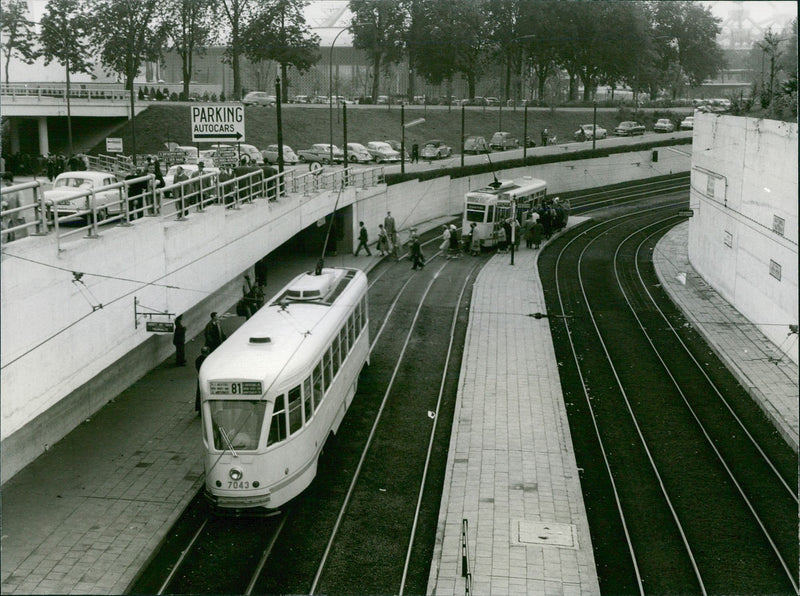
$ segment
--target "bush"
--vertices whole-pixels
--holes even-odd
[[[165,98],[164,97],[160,89],[157,89],[155,93],[155,98],[157,101],[161,101]]]
[[[212,102],[216,102],[217,101],[217,97],[216,93],[212,93],[210,97],[210,99]]]
[[[145,98],[145,94],[142,87],[140,87],[138,91],[138,100],[144,100]]]
[[[226,100],[226,98],[223,90],[220,94],[219,101],[221,102],[225,102]]]
[[[178,95],[176,92],[172,92],[170,95],[170,101],[178,101]]]

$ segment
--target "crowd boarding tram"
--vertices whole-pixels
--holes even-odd
[[[320,265],[316,271],[300,274],[251,317],[204,361],[199,372],[203,441],[205,452],[205,494],[212,504],[222,509],[277,508],[302,492],[314,479],[320,454],[328,437],[336,432],[355,394],[360,371],[369,358],[367,277],[361,270],[347,268],[324,268]]]
[[[469,234],[472,223],[476,223],[476,229],[480,235],[482,247],[489,248],[497,245],[502,233],[502,223],[512,216],[512,209],[519,222],[524,222],[529,211],[540,209],[546,200],[547,183],[543,180],[525,176],[517,180],[496,180],[485,187],[466,193],[462,229],[462,234]]]

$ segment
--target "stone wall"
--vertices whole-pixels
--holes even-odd
[[[789,325],[798,323],[798,128],[796,123],[697,113],[694,128],[690,202],[694,213],[689,226],[689,259],[698,273],[791,358],[798,363],[798,335],[789,336]]]

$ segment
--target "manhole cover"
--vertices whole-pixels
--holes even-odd
[[[518,539],[520,543],[528,544],[551,545],[560,547],[577,548],[577,541],[576,528],[573,524],[568,524],[548,522],[537,522],[521,520],[518,525]]]

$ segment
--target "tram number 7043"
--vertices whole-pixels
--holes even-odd
[[[228,481],[228,489],[250,489],[250,483],[246,481]]]

